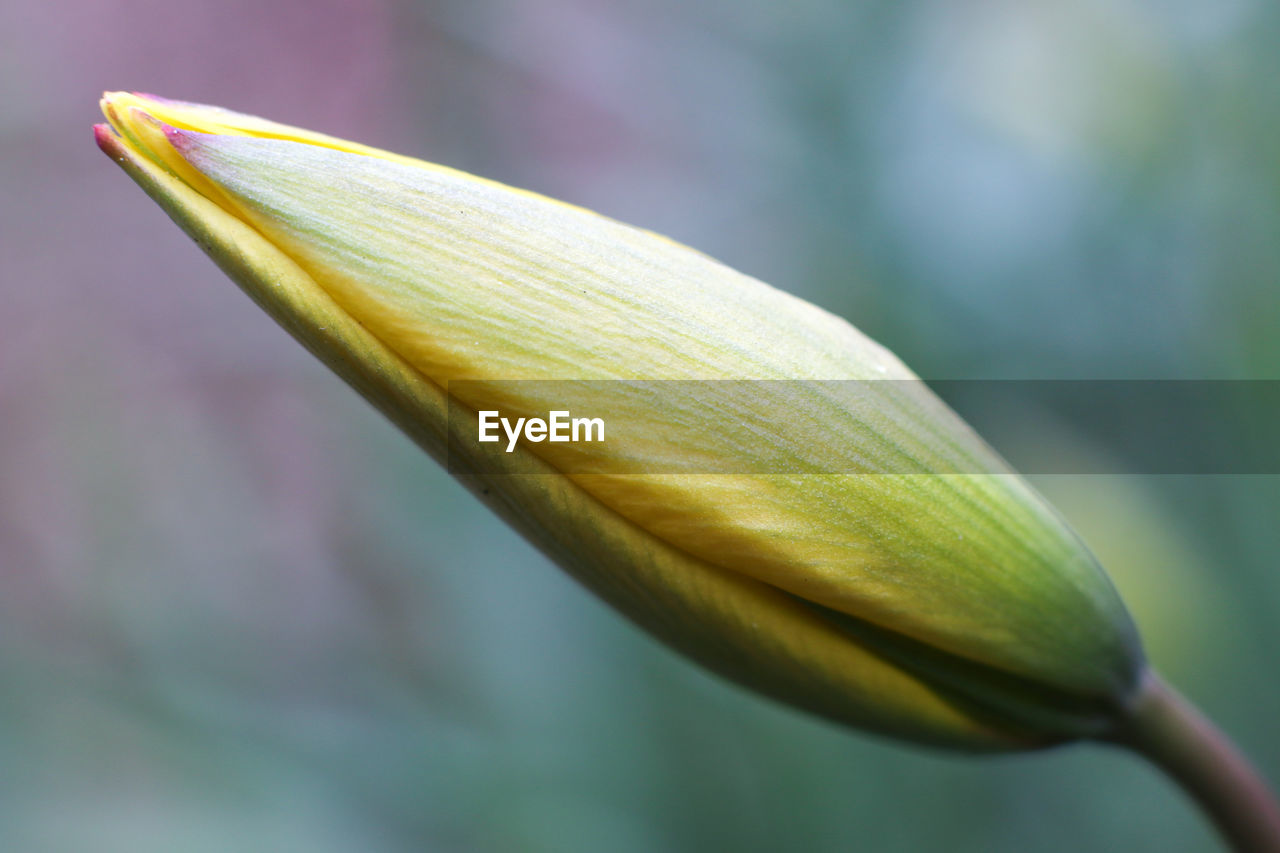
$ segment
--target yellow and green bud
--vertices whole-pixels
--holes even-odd
[[[223,110],[124,92],[105,95],[98,142],[256,302],[542,550],[616,608],[677,649],[748,686],[829,718],[894,736],[973,751],[1027,748],[1108,733],[1131,705],[1146,668],[1131,621],[1097,562],[1053,510],[895,357],[841,319],[669,240],[569,205],[421,161]],[[526,415],[599,406],[630,440],[571,444],[520,442],[510,454],[476,444],[476,412],[493,409]],[[639,387],[667,381],[660,406]],[[681,424],[697,441],[672,440],[671,423]]]

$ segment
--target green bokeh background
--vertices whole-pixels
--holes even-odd
[[[560,197],[672,236],[847,317],[929,378],[1280,378],[1280,11],[1261,0],[925,0],[426,2],[407,0],[58,0],[0,0],[0,848],[18,851],[944,851],[1217,850],[1215,838],[1174,789],[1138,761],[1098,746],[979,761],[929,753],[847,732],[745,693],[686,664],[606,610],[499,523],[252,306],[91,143],[98,91],[121,87],[232,107],[424,157]],[[1280,777],[1280,477],[1126,475],[1036,478],[1106,563],[1138,617],[1155,661],[1276,779]],[[1068,423],[1012,413],[997,442],[1127,470]],[[1272,435],[1276,426],[1225,412],[1222,437]]]

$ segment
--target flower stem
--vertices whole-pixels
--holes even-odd
[[[1223,835],[1239,853],[1280,853],[1280,806],[1264,780],[1228,739],[1190,703],[1155,675],[1150,673],[1142,688],[1130,719],[1111,739],[1140,753],[1175,780],[1211,817]]]

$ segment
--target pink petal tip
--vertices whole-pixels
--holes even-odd
[[[190,148],[193,140],[193,132],[176,128],[164,122],[158,122],[166,138],[173,147],[180,152],[185,152]]]
[[[117,157],[122,153],[123,149],[120,138],[108,124],[100,123],[93,126],[95,141],[99,148],[108,156]]]

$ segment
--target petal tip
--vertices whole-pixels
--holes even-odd
[[[120,137],[106,122],[93,125],[95,142],[104,153],[112,157],[119,157],[123,152],[123,145]]]
[[[99,103],[104,112],[122,101],[133,97],[132,93],[115,90],[108,90],[103,92],[99,100]]]
[[[177,128],[157,119],[148,117],[155,121],[172,147],[181,153],[186,153],[192,146],[196,132]]]

